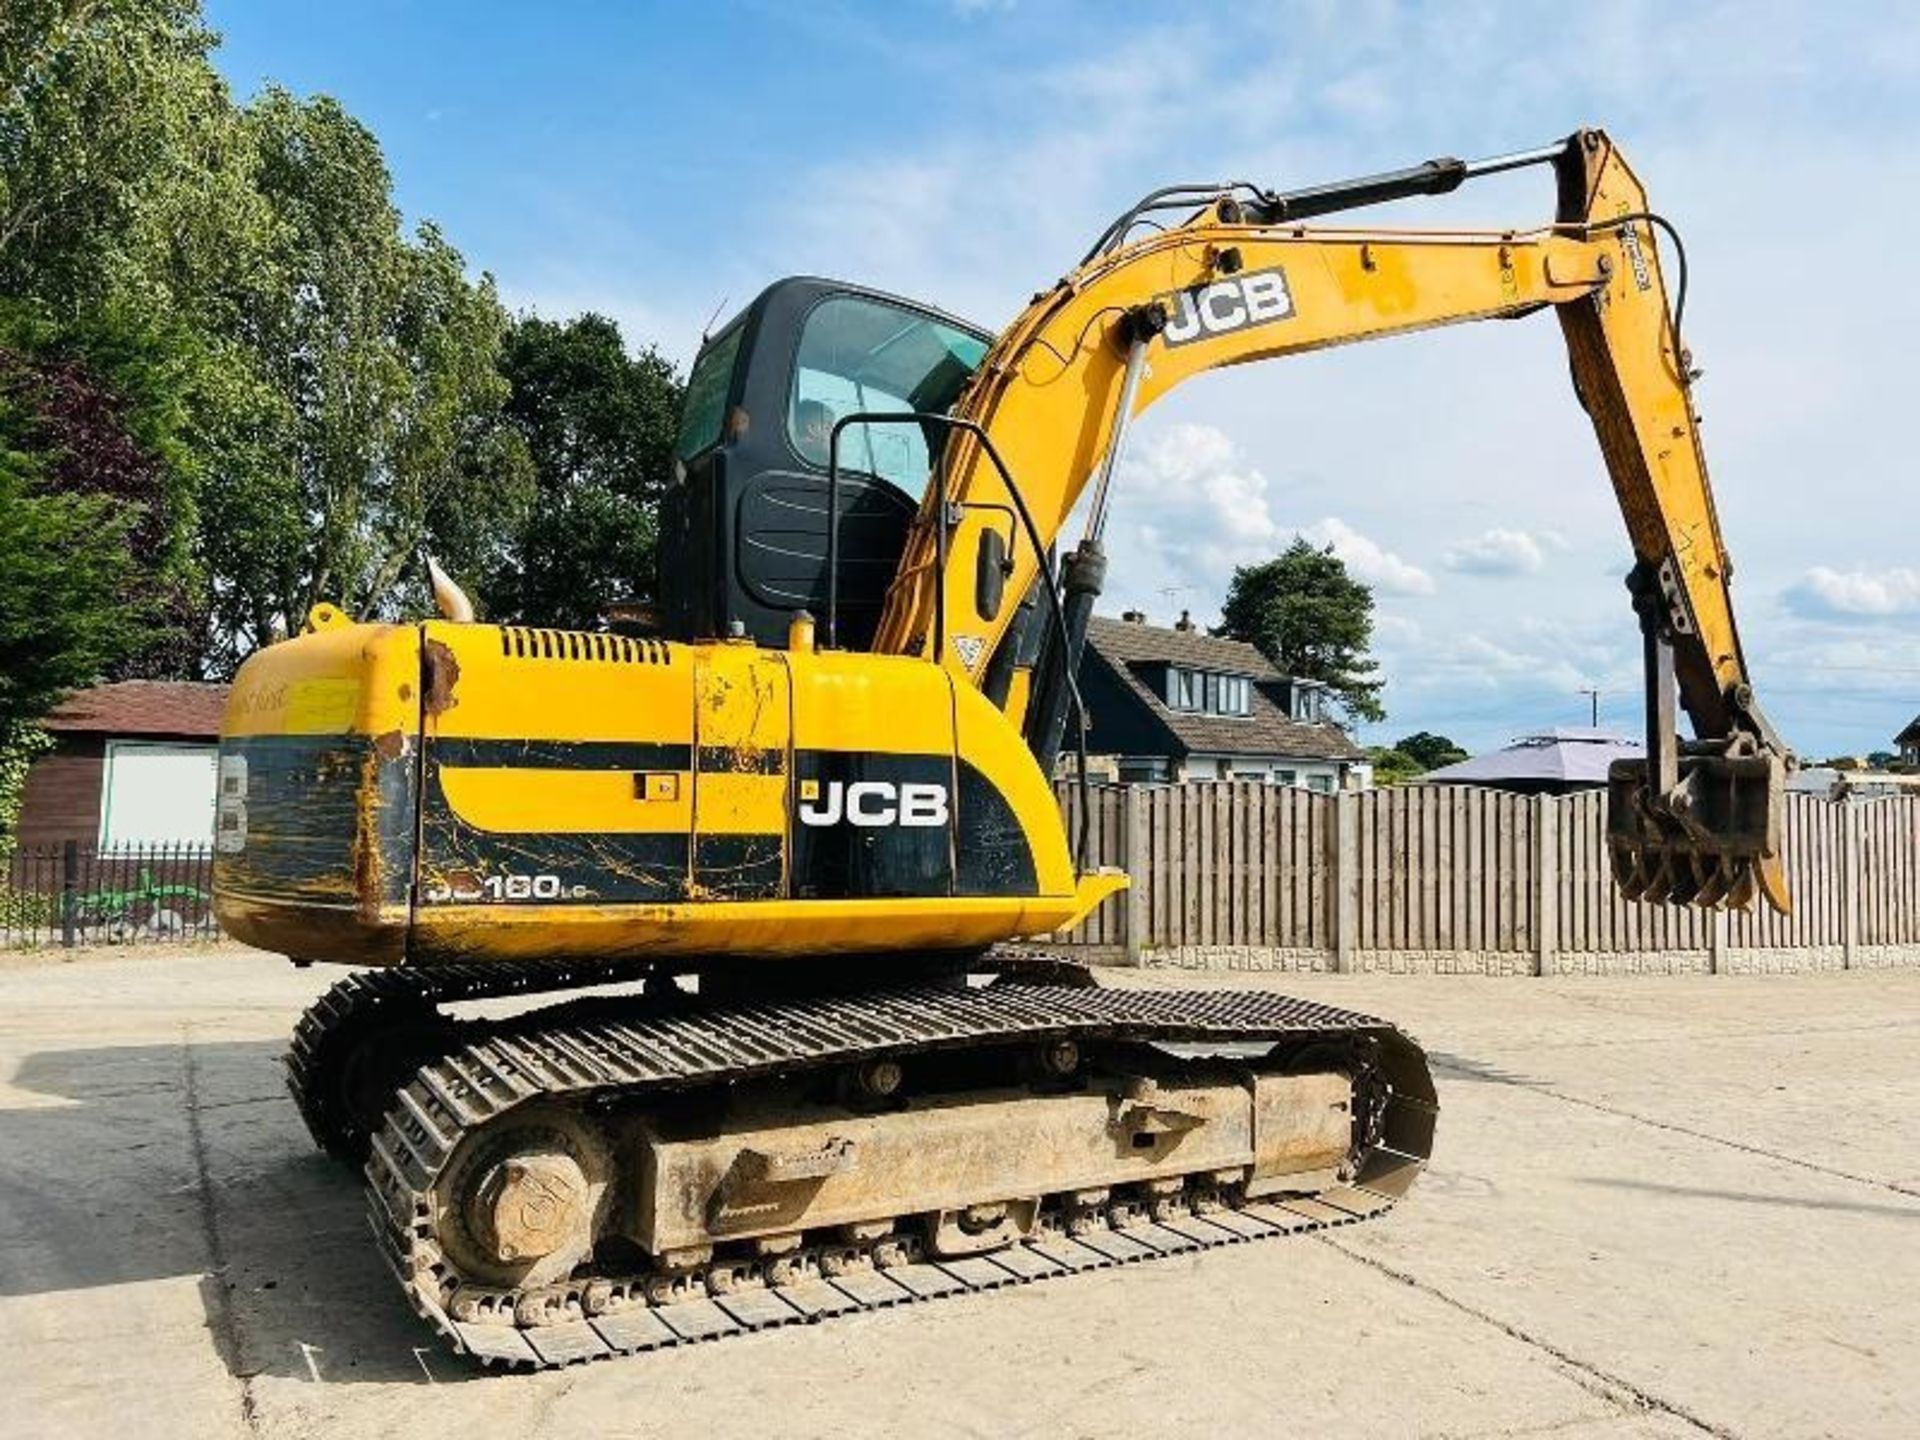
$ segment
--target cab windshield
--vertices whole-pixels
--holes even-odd
[[[863,297],[841,296],[824,300],[808,314],[802,330],[788,415],[789,438],[796,452],[809,464],[826,469],[831,428],[840,417],[858,412],[911,411],[946,413],[987,350],[985,338],[922,314]],[[840,462],[843,470],[860,471],[886,479],[917,500],[923,495],[944,437],[937,426],[863,425],[848,426],[840,438]]]

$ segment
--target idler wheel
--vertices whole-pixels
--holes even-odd
[[[436,1192],[436,1236],[466,1281],[523,1288],[562,1282],[591,1255],[608,1210],[610,1162],[607,1148],[589,1122],[558,1108],[536,1108],[506,1115],[468,1137],[463,1151],[446,1170]]]

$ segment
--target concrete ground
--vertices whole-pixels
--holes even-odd
[[[7,1435],[1048,1435],[1156,1434],[1718,1436],[1920,1435],[1920,971],[1790,977],[1521,980],[1282,977],[1283,988],[1396,1017],[1433,1051],[1444,1107],[1435,1164],[1404,1208],[1373,1224],[533,1376],[481,1376],[444,1352],[402,1304],[370,1247],[358,1184],[312,1151],[281,1085],[277,1057],[297,1010],[333,977],[229,950],[0,963],[0,1387]]]

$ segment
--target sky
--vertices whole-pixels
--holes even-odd
[[[1470,158],[1546,144],[1587,123],[1608,128],[1686,244],[1692,275],[1686,326],[1745,652],[1761,704],[1791,744],[1811,758],[1883,749],[1920,709],[1920,505],[1912,443],[1920,287],[1900,246],[1920,218],[1920,5],[1400,4],[1361,0],[1226,6],[959,0],[674,5],[474,0],[207,0],[222,69],[242,97],[268,82],[337,96],[381,137],[406,215],[436,221],[513,306],[556,317],[596,309],[685,366],[705,329],[783,274],[824,273],[911,295],[997,329],[1069,267],[1113,215],[1160,184],[1244,177],[1281,189],[1453,155]],[[1114,494],[1106,608],[1214,621],[1234,566],[1269,558],[1298,534],[1331,547],[1374,589],[1387,721],[1360,729],[1367,744],[1429,729],[1479,750],[1549,725],[1584,724],[1595,686],[1603,725],[1639,727],[1639,640],[1621,580],[1632,558],[1595,443],[1569,389],[1558,325],[1543,315],[1368,344],[1205,376],[1165,399],[1135,425]],[[1551,218],[1550,180],[1535,169],[1370,213],[1383,224],[1523,227]]]

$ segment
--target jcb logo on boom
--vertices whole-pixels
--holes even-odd
[[[931,782],[858,781],[853,783],[802,781],[797,815],[803,824],[814,827],[833,827],[843,823],[866,828],[897,826],[927,828],[947,825],[950,816],[947,786]]]
[[[1284,272],[1277,268],[1229,276],[1206,286],[1173,292],[1165,298],[1170,316],[1163,335],[1168,346],[1177,346],[1292,317],[1295,312]]]

